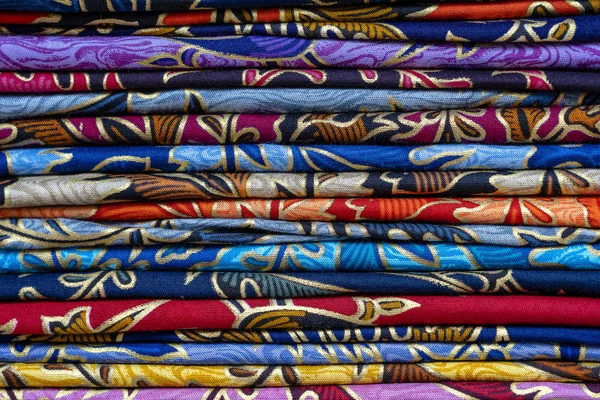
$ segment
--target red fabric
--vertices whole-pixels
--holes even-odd
[[[274,300],[270,299],[242,300],[104,300],[73,302],[28,302],[0,303],[0,330],[5,334],[63,334],[188,329],[287,329],[302,328],[315,329],[414,324],[442,325],[447,324],[466,325],[545,324],[575,326],[600,326],[600,299],[590,298],[526,296],[436,296],[380,297],[347,297]]]
[[[102,221],[167,219],[174,218],[257,218],[293,221],[300,220],[323,221],[403,221],[460,224],[482,224],[580,227],[600,228],[600,197],[589,196],[585,197],[560,196],[556,197],[526,197],[414,198],[294,199],[276,200],[262,199],[201,201],[176,201],[160,203],[122,203],[91,206],[14,208],[0,210],[0,218],[67,218]]]

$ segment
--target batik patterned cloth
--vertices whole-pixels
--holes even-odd
[[[600,297],[600,271],[581,271],[576,274],[566,271],[538,271],[498,270],[496,271],[409,273],[301,273],[273,274],[249,272],[200,272],[196,273],[144,271],[107,271],[92,273],[53,273],[18,275],[12,274],[1,277],[3,285],[0,289],[0,299],[4,301],[29,300],[59,300],[147,298],[215,299],[220,298],[238,299],[245,298],[272,298],[326,296],[354,294],[387,295],[451,295],[480,294],[497,295],[520,294],[562,295]]]
[[[425,342],[420,343],[374,343],[335,344],[253,344],[231,343],[153,343],[97,344],[11,343],[0,344],[0,363],[42,363],[54,360],[63,363],[141,364],[202,366],[235,365],[325,365],[393,363],[414,363],[448,361],[523,361],[542,360],[549,361],[600,362],[600,347],[596,346],[517,342],[464,344]]]
[[[53,24],[74,23],[78,25],[113,23],[130,25],[153,26],[220,23],[264,22],[269,23],[299,20],[318,21],[375,21],[405,19],[426,20],[480,20],[535,17],[542,18],[559,15],[568,16],[600,13],[600,5],[597,0],[551,0],[540,3],[534,0],[520,0],[468,2],[451,1],[419,3],[387,0],[342,0],[328,1],[324,7],[321,1],[308,0],[304,1],[291,0],[255,2],[251,4],[262,7],[253,9],[238,9],[249,5],[245,0],[213,0],[200,2],[193,0],[164,0],[156,1],[138,0],[134,2],[122,0],[101,1],[87,0],[72,3],[48,2],[44,0],[36,0],[23,4],[18,0],[3,0],[0,4],[0,10],[42,11],[38,12],[3,12],[1,23],[22,24]],[[185,12],[158,13],[158,11],[180,10]],[[68,15],[74,11],[78,14]]]
[[[30,25],[0,25],[0,32],[5,34],[26,35],[100,36],[152,36],[205,37],[242,35],[340,39],[357,40],[381,40],[439,42],[471,42],[475,43],[530,42],[540,43],[547,42],[596,42],[600,40],[600,15],[538,19],[488,21],[484,24],[480,21],[471,21],[465,22],[453,21],[435,22],[437,21],[373,22],[350,23],[344,22],[299,22],[291,23],[200,25],[167,27],[112,27],[107,29],[106,25],[65,27]],[[99,20],[90,22],[97,25]]]
[[[600,198],[596,196],[575,197],[561,196],[557,197],[477,197],[457,198],[435,197],[395,198],[362,198],[270,200],[264,199],[200,201],[175,201],[160,203],[125,203],[90,206],[16,208],[0,209],[0,218],[65,218],[95,221],[130,221],[176,219],[237,219],[256,218],[285,221],[408,221],[412,223],[479,224],[600,228],[600,215],[597,210],[600,205]]]
[[[520,108],[483,108],[406,112],[327,114],[234,114],[122,116],[11,120],[0,123],[0,148],[43,146],[136,145],[150,144],[163,145],[201,145],[259,143],[306,144],[362,144],[401,145],[443,143],[524,144],[533,143],[598,143],[600,139],[600,106],[591,105],[578,107]],[[86,105],[83,110],[97,107]]]
[[[572,244],[568,246],[538,247],[517,247],[490,245],[467,245],[450,243],[382,242],[364,241],[331,241],[270,245],[217,245],[195,246],[176,245],[125,247],[74,247],[45,250],[16,250],[0,249],[0,273],[69,272],[121,269],[126,270],[214,271],[243,272],[257,271],[266,272],[323,272],[444,271],[494,270],[503,269],[547,269],[592,270],[600,269],[600,244]]]
[[[425,392],[430,400],[460,400],[467,396],[478,398],[494,397],[513,398],[520,396],[533,396],[540,400],[549,400],[557,398],[567,398],[573,400],[588,400],[596,398],[600,390],[600,385],[591,383],[575,384],[552,382],[517,382],[513,383],[495,382],[446,382],[442,383],[348,385],[340,386],[304,386],[269,388],[245,388],[241,389],[227,388],[139,389],[7,389],[0,392],[0,400],[12,400],[16,398],[24,400],[38,400],[42,398],[50,400],[77,400],[83,398],[91,400],[154,400],[158,398],[168,398],[174,400],[188,400],[192,398],[218,398],[226,400],[243,400],[249,396],[255,400],[290,399],[300,399],[308,396],[316,400],[324,400],[334,398],[340,400],[369,400],[373,399],[394,400],[400,396],[406,400],[420,400]]]
[[[317,172],[390,171],[439,171],[504,170],[600,168],[600,145],[593,144],[573,145],[531,145],[511,146],[463,144],[442,144],[427,146],[406,146],[400,147],[365,145],[361,146],[343,145],[315,145],[309,146],[266,144],[244,144],[223,146],[185,146],[87,147],[36,149],[16,149],[0,151],[0,176],[65,175],[92,172],[123,174],[152,172]]]
[[[15,363],[3,365],[0,380],[0,387],[100,387],[114,388],[129,387],[182,387],[186,386],[225,387],[267,387],[309,385],[331,385],[428,382],[463,381],[542,382],[584,382],[597,383],[600,363],[592,362],[538,361],[506,362],[480,361],[476,362],[437,362],[406,364],[393,363],[381,364],[361,364],[278,366],[188,366],[149,364],[89,364],[83,363],[39,364]]]
[[[14,249],[48,249],[78,246],[95,247],[216,244],[225,245],[250,244],[263,245],[304,243],[309,242],[356,240],[371,240],[395,242],[440,242],[462,244],[490,244],[504,246],[553,246],[596,243],[600,241],[600,230],[594,229],[566,227],[539,227],[474,224],[450,225],[419,223],[382,223],[301,221],[297,222],[256,219],[222,219],[218,218],[161,220],[144,223],[98,222],[58,218],[54,219],[0,219],[0,244],[3,250]]]
[[[228,88],[250,87],[291,88],[318,88],[423,89],[477,89],[521,91],[600,91],[600,73],[593,71],[532,70],[426,70],[422,69],[406,70],[383,69],[379,70],[365,69],[274,69],[213,69],[192,71],[128,71],[106,72],[97,71],[85,72],[0,72],[0,93],[39,93],[134,90],[141,89]],[[80,133],[84,134],[94,127],[87,127]]]
[[[129,201],[160,201],[235,198],[258,198],[271,199],[294,198],[310,198],[426,196],[588,196],[600,194],[600,169],[581,169],[567,170],[473,171],[380,172],[302,173],[228,173],[113,174],[93,173],[70,175],[29,176],[4,179],[0,184],[0,208],[8,208],[65,205],[91,205]]]
[[[372,42],[324,39],[289,38],[261,36],[230,36],[210,38],[162,37],[89,37],[83,38],[64,36],[0,36],[0,70],[19,71],[43,70],[47,71],[122,70],[226,68],[279,67],[306,68],[333,67],[354,68],[435,68],[551,69],[600,70],[600,43],[520,43],[471,45],[466,52],[462,43],[440,43],[377,41]]]
[[[515,325],[499,326],[397,326],[318,330],[294,329],[283,330],[277,329],[255,330],[191,330],[102,333],[41,335],[0,335],[0,342],[53,343],[76,343],[87,344],[110,343],[215,343],[294,344],[313,343],[317,344],[332,343],[361,343],[384,342],[399,343],[430,342],[453,343],[501,343],[512,342],[549,343],[596,346],[600,344],[600,329],[594,328],[545,325],[541,326],[528,325],[524,326]]]
[[[387,326],[403,324],[460,324],[491,325],[514,324],[578,326],[600,327],[600,298],[553,296],[379,296],[363,297],[339,296],[334,298],[329,297],[229,300],[111,300],[11,302],[0,308],[0,329],[3,334],[32,334],[36,335],[93,334],[163,330],[194,329],[226,329],[247,330],[278,329],[345,329],[374,326]]]
[[[281,93],[279,89],[265,88],[249,88],[245,89],[177,89],[155,92],[97,92],[42,95],[16,95],[0,96],[0,120],[67,115],[77,116],[127,114],[141,115],[161,113],[231,113],[235,112],[264,114],[309,113],[350,113],[366,111],[373,112],[466,109],[485,107],[490,108],[549,106],[564,106],[569,107],[595,104],[599,102],[600,94],[594,93],[572,92],[559,93],[547,91],[527,92],[479,91],[474,90],[454,91],[372,89],[343,89],[301,88],[289,89]]]

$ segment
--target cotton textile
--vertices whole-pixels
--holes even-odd
[[[273,329],[333,329],[406,324],[458,324],[491,325],[514,324],[578,326],[600,327],[600,298],[553,296],[382,296],[363,297],[339,296],[333,299],[326,297],[271,299],[224,300],[112,300],[12,302],[0,309],[0,326],[3,334],[59,334],[94,334],[144,331],[190,329],[227,329],[250,330]]]
[[[268,387],[310,385],[329,385],[428,382],[463,381],[488,382],[492,381],[513,382],[598,382],[597,369],[600,363],[590,362],[534,361],[512,362],[468,362],[437,362],[410,364],[348,364],[321,366],[308,365],[292,366],[194,366],[122,364],[35,364],[17,363],[7,364],[4,368],[5,373],[0,379],[0,387],[140,387],[181,387],[185,386],[226,387]]]
[[[477,68],[508,69],[536,69],[543,68],[585,70],[600,70],[600,43],[533,43],[473,45],[466,54],[461,43],[435,43],[387,41],[373,42],[341,40],[246,36],[208,38],[129,37],[89,37],[83,38],[64,36],[12,36],[0,36],[0,69],[12,71],[75,71],[114,70],[169,70],[215,68],[283,67],[300,68],[340,67],[347,68]]]
[[[286,365],[290,366],[314,365],[365,364],[390,363],[416,363],[436,361],[530,361],[538,359],[549,361],[596,362],[600,360],[600,347],[572,345],[560,345],[549,343],[506,342],[502,343],[455,344],[451,343],[375,343],[353,344],[300,344],[296,345],[223,343],[142,343],[116,344],[73,344],[23,343],[0,344],[0,363],[43,363],[55,358],[54,354],[60,354],[57,358],[60,363],[78,362],[110,364],[144,364],[197,366],[228,365]]]
[[[537,399],[546,400],[558,397],[576,400],[587,400],[595,398],[600,389],[597,383],[577,384],[550,382],[518,382],[514,383],[492,382],[445,382],[443,383],[349,385],[339,386],[303,386],[271,388],[240,389],[228,388],[185,388],[153,389],[149,388],[133,389],[81,389],[77,390],[67,389],[7,389],[0,392],[0,400],[11,400],[15,398],[26,400],[37,400],[41,397],[51,400],[76,400],[84,397],[91,400],[153,400],[157,398],[167,398],[175,400],[187,400],[191,398],[218,397],[234,400],[241,400],[250,395],[257,400],[271,400],[277,398],[300,398],[306,395],[321,399],[326,399],[332,396],[340,400],[374,399],[391,400],[400,396],[407,400],[421,400],[424,392],[431,400],[458,400],[468,396],[499,396],[512,397],[522,395],[534,395]]]
[[[154,1],[149,4],[146,0],[138,0],[134,3],[122,0],[107,2],[91,0],[73,3],[48,2],[43,0],[38,0],[24,4],[17,0],[3,0],[0,4],[0,10],[43,11],[22,13],[3,12],[2,23],[24,24],[35,23],[60,23],[63,19],[83,25],[96,20],[110,19],[111,24],[123,20],[127,25],[132,23],[147,26],[177,25],[234,22],[284,22],[296,19],[314,21],[372,21],[406,19],[429,20],[478,20],[535,17],[545,18],[551,15],[574,15],[599,14],[600,6],[597,0],[550,0],[542,3],[532,0],[485,1],[477,2],[454,1],[432,2],[417,4],[412,2],[381,0],[344,0],[328,1],[324,8],[320,2],[286,0],[278,2],[268,2],[252,3],[262,8],[248,9],[238,9],[248,6],[248,1],[240,0],[223,2],[219,0],[206,1],[196,4],[189,0],[178,1],[162,0],[160,4]],[[179,10],[184,12],[151,13],[147,14],[138,11],[170,11]],[[109,16],[97,15],[101,12],[110,12]],[[66,12],[66,18],[54,13]],[[234,10],[228,7],[239,7]],[[70,15],[73,11],[78,14]]]
[[[353,272],[320,274],[314,273],[269,274],[254,272],[206,272],[108,271],[92,273],[52,273],[21,275],[11,274],[2,277],[3,285],[0,289],[0,299],[4,301],[33,300],[131,299],[141,298],[222,299],[305,297],[356,294],[385,295],[447,295],[482,294],[491,295],[528,294],[600,297],[600,271],[582,271],[575,274],[565,271],[538,271],[498,270],[496,271],[408,273],[357,273]]]
[[[120,269],[125,270],[257,272],[321,272],[448,271],[493,270],[504,269],[543,269],[600,270],[600,244],[574,244],[567,246],[533,247],[518,247],[471,244],[363,241],[336,241],[267,245],[220,245],[190,246],[180,245],[117,247],[74,247],[44,250],[18,250],[0,249],[0,273],[41,273],[65,271],[70,272]]]
[[[545,325],[541,326],[528,325],[524,326],[515,325],[497,326],[436,326],[426,325],[424,326],[387,326],[318,330],[294,329],[287,330],[271,329],[246,331],[234,330],[194,330],[156,331],[54,335],[0,335],[0,342],[38,343],[42,342],[55,343],[76,343],[87,344],[110,343],[245,343],[265,344],[274,343],[280,344],[327,343],[370,343],[374,342],[399,343],[429,342],[444,343],[501,343],[512,342],[549,343],[596,346],[600,344],[600,330],[596,328]]]
[[[600,396],[600,24],[600,0],[431,0],[419,3],[409,0],[167,0],[0,0],[0,398],[124,399],[177,398],[269,399],[504,398],[588,398]]]
[[[589,105],[577,107],[519,108],[483,108],[406,112],[326,114],[232,114],[121,116],[8,120],[0,124],[0,148],[52,146],[128,145],[201,145],[263,143],[302,144],[335,144],[428,145],[434,143],[510,144],[547,143],[600,143],[600,106]]]
[[[402,70],[386,69],[382,70],[327,69],[283,69],[279,68],[267,69],[253,68],[251,69],[214,69],[193,71],[127,71],[105,72],[98,71],[84,72],[0,72],[0,93],[44,93],[129,90],[146,89],[225,88],[253,87],[300,88],[350,88],[393,89],[477,89],[523,91],[600,91],[600,73],[591,71],[533,70],[486,70],[482,69],[458,70],[442,70],[406,69]],[[85,134],[94,127],[87,128],[80,133]]]
[[[77,246],[96,247],[211,244],[229,245],[248,244],[264,245],[301,243],[326,241],[367,240],[397,242],[440,242],[462,244],[488,244],[506,246],[552,246],[600,243],[600,230],[568,227],[538,227],[494,225],[450,225],[403,223],[356,223],[305,221],[294,222],[257,219],[186,219],[164,220],[142,223],[96,222],[57,218],[53,219],[0,219],[0,244],[4,250],[13,249],[53,249]]]
[[[551,42],[598,42],[600,38],[600,15],[539,19],[487,21],[484,25],[481,21],[470,21],[464,22],[454,21],[434,22],[436,21],[374,22],[350,23],[344,22],[301,22],[291,23],[200,25],[165,27],[112,27],[107,30],[106,25],[90,26],[100,21],[92,21],[84,26],[66,27],[27,25],[14,25],[0,26],[0,31],[17,35],[103,36],[160,36],[183,37],[205,37],[241,35],[360,40],[379,40],[439,42],[507,43],[520,42],[532,42],[536,43]]]
[[[438,195],[449,196],[584,196],[600,194],[600,169],[581,168],[570,170],[473,171],[380,172],[300,173],[196,173],[144,174],[113,174],[93,173],[70,175],[32,176],[8,178],[0,183],[0,208],[8,208],[62,205],[91,205],[129,201],[157,201],[238,198],[256,198],[273,199],[294,198],[385,197],[408,196],[417,197]]]
[[[437,171],[504,170],[600,168],[600,145],[569,145],[516,146],[472,145],[468,144],[394,147],[366,145],[362,146],[334,145],[320,145],[307,146],[267,144],[259,145],[244,144],[231,146],[147,146],[101,148],[97,147],[81,147],[41,149],[17,149],[0,151],[0,176],[65,175],[92,172],[123,174],[151,172],[202,172],[207,171],[230,172],[321,172],[386,171]]]
[[[250,88],[246,89],[176,89],[157,92],[97,92],[42,95],[20,95],[0,96],[0,120],[55,116],[96,116],[121,114],[144,115],[160,113],[231,113],[235,112],[264,114],[309,113],[326,113],[381,112],[486,108],[567,106],[595,105],[600,100],[600,94],[595,93],[573,92],[559,93],[544,91],[532,92],[513,92],[468,90],[462,91],[340,89],[305,88],[289,89],[282,93],[277,89],[265,88]]]
[[[0,209],[0,218],[65,218],[95,221],[136,221],[179,218],[206,219],[218,218],[225,219],[235,219],[258,218],[285,221],[408,221],[412,223],[479,224],[600,228],[600,216],[597,211],[600,204],[600,196],[573,197],[560,196],[556,197],[468,197],[464,198],[432,197],[398,198],[360,198],[268,200],[264,199],[199,201],[175,201],[160,203],[142,203],[136,202],[87,206],[18,208]]]

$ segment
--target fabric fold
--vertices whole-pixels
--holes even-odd
[[[480,224],[573,227],[600,228],[600,217],[597,212],[600,202],[599,196],[574,197],[570,196],[551,197],[473,197],[459,198],[437,197],[393,198],[280,199],[215,200],[211,201],[175,201],[160,203],[136,202],[85,206],[10,208],[0,209],[0,218],[64,218],[97,221],[136,221],[174,219],[235,219],[258,218],[277,221],[311,221],[315,222],[392,221],[407,221],[413,223]]]
[[[568,170],[474,171],[375,172],[307,173],[221,173],[115,174],[94,173],[70,175],[33,176],[6,178],[0,185],[0,208],[8,208],[65,205],[91,205],[129,201],[155,201],[258,198],[269,199],[302,198],[319,198],[451,196],[561,196],[587,196],[600,194],[600,169],[580,169]]]
[[[448,171],[556,169],[600,168],[600,145],[589,144],[577,145],[528,145],[514,146],[463,144],[442,144],[427,146],[404,146],[400,147],[365,145],[361,146],[343,145],[312,145],[242,144],[222,146],[186,146],[82,147],[40,149],[15,149],[0,151],[0,176],[65,175],[96,172],[120,174],[130,174],[150,172],[340,172],[367,171]]]
[[[4,365],[5,374],[0,378],[0,386],[5,387],[152,387],[183,387],[187,386],[224,387],[260,387],[310,385],[332,385],[390,383],[465,381],[487,382],[492,381],[515,382],[599,382],[596,371],[600,363],[588,362],[537,361],[517,362],[436,362],[412,364],[346,364],[327,366],[188,366],[145,364],[70,364],[36,364],[16,363]]]
[[[51,249],[79,246],[92,247],[176,245],[234,245],[247,244],[264,245],[353,240],[362,240],[400,242],[441,242],[461,244],[481,244],[507,246],[553,246],[600,243],[600,230],[583,228],[489,225],[449,225],[418,223],[381,223],[300,221],[296,222],[259,219],[183,219],[161,220],[143,223],[127,222],[95,222],[63,218],[57,219],[0,219],[0,245],[4,250]]]
[[[600,100],[600,94],[579,92],[556,93],[547,91],[528,92],[481,91],[471,90],[459,91],[443,90],[439,91],[423,90],[393,90],[298,88],[282,91],[270,88],[249,88],[245,89],[177,89],[154,92],[96,92],[41,95],[0,95],[0,120],[56,116],[149,115],[159,113],[185,114],[192,113],[253,113],[262,114],[335,113],[382,112],[463,109],[481,108],[534,107],[595,105]]]
[[[2,277],[3,285],[0,289],[0,301],[34,300],[77,300],[101,298],[114,299],[152,298],[159,299],[226,299],[305,297],[356,294],[400,296],[398,295],[469,295],[484,294],[489,295],[528,294],[600,297],[600,271],[581,271],[577,272],[544,270],[540,271],[498,270],[494,271],[459,272],[399,273],[299,273],[276,274],[253,272],[198,272],[116,271],[32,274],[26,275],[9,274]]]
[[[519,342],[463,344],[426,342],[422,343],[375,343],[359,344],[252,344],[230,343],[139,343],[117,344],[64,344],[32,343],[0,344],[0,362],[8,364],[15,363],[43,363],[59,354],[60,364],[80,362],[104,364],[145,364],[168,365],[205,366],[225,365],[229,366],[246,365],[286,365],[290,366],[311,365],[332,366],[342,364],[415,363],[449,361],[500,361],[530,361],[540,359],[547,361],[574,362],[598,362],[600,358],[600,347],[594,346]]]
[[[323,69],[241,68],[239,69],[211,69],[195,71],[124,71],[103,72],[99,71],[81,72],[0,72],[0,93],[46,93],[131,90],[148,89],[158,90],[167,89],[220,88],[260,87],[291,88],[334,88],[409,89],[473,89],[527,91],[600,91],[600,73],[592,71],[572,71],[531,69],[523,70],[489,70],[479,69],[461,70],[443,69],[439,70],[411,69],[400,70],[396,69]]]
[[[245,331],[237,330],[194,330],[156,331],[105,333],[39,335],[0,335],[0,343],[19,342],[23,345],[30,343],[76,343],[87,344],[110,343],[259,343],[296,344],[313,343],[317,344],[336,343],[357,343],[362,344],[375,342],[398,343],[430,342],[443,343],[495,343],[518,342],[550,343],[600,346],[600,330],[596,328],[572,326],[571,327],[551,325],[536,326],[532,325],[479,326],[475,325],[443,325],[439,326],[423,325],[410,326],[393,326],[359,327],[344,329],[311,330],[307,329],[272,329]]]
[[[228,23],[220,25],[196,25],[165,27],[158,26],[141,28],[137,26],[133,27],[122,27],[110,25],[91,26],[100,21],[92,21],[86,25],[67,27],[55,25],[0,25],[0,32],[16,35],[103,36],[148,36],[193,37],[233,36],[240,35],[290,37],[318,39],[377,40],[439,42],[506,43],[529,42],[534,43],[557,42],[569,42],[580,43],[600,41],[600,16],[591,15],[587,16],[535,19],[522,19],[482,21],[455,21],[353,22],[304,22],[238,24]]]
[[[266,67],[311,68],[331,67],[346,68],[434,68],[551,69],[600,70],[600,43],[524,43],[471,45],[466,51],[463,43],[439,43],[376,41],[358,41],[257,36],[232,36],[203,38],[167,37],[86,37],[84,41],[77,37],[61,36],[12,36],[0,36],[0,70],[19,71],[157,70],[172,70],[214,68],[247,68]]]
[[[52,400],[77,400],[83,398],[91,400],[150,400],[160,398],[168,398],[174,400],[187,400],[194,398],[222,397],[233,400],[241,400],[249,394],[256,400],[270,400],[280,398],[299,398],[316,395],[325,397],[334,395],[343,400],[357,399],[366,400],[376,398],[383,400],[392,400],[400,396],[406,400],[421,400],[424,392],[438,400],[460,400],[467,396],[497,396],[514,397],[525,393],[530,394],[541,400],[550,400],[556,397],[578,400],[592,400],[600,390],[600,384],[588,383],[584,384],[549,382],[445,382],[443,383],[411,383],[329,386],[305,386],[266,388],[244,388],[240,389],[230,388],[181,388],[95,389],[6,389],[0,392],[0,400],[11,400],[15,398],[26,400],[37,400],[41,398]]]
[[[600,244],[575,244],[568,246],[534,247],[518,247],[472,244],[400,242],[350,241],[324,241],[320,242],[269,245],[217,245],[195,246],[171,245],[161,246],[107,247],[74,247],[44,250],[16,250],[0,249],[0,273],[42,273],[62,271],[70,272],[120,269],[125,270],[260,272],[322,272],[445,271],[458,271],[512,269],[545,269],[600,270]]]
[[[230,300],[116,300],[5,302],[0,305],[0,324],[3,334],[45,334],[54,335],[77,334],[95,334],[125,332],[190,329],[231,329],[252,331],[266,329],[343,329],[374,326],[388,326],[404,324],[430,324],[509,325],[513,324],[579,326],[600,327],[600,299],[558,296],[378,296],[364,297],[339,296],[334,298],[326,297]]]
[[[417,3],[411,2],[383,0],[344,0],[328,1],[325,7],[321,1],[308,0],[304,1],[284,0],[279,2],[253,2],[254,9],[243,8],[233,9],[229,7],[247,7],[249,2],[242,0],[228,1],[224,4],[222,0],[202,0],[201,4],[192,3],[195,0],[167,0],[153,1],[149,3],[145,0],[126,1],[103,1],[87,0],[74,3],[49,3],[43,0],[37,0],[23,5],[19,0],[4,0],[1,5],[2,10],[18,10],[26,12],[1,12],[1,24],[64,23],[86,25],[98,20],[98,24],[122,23],[128,25],[154,26],[216,23],[231,22],[262,22],[269,23],[299,20],[320,21],[370,21],[404,19],[429,20],[466,20],[519,18],[534,17],[542,18],[557,15],[574,15],[599,14],[599,8],[596,0],[550,0],[540,3],[533,0],[480,1],[450,1]],[[156,13],[156,12],[178,10],[183,12]]]
[[[76,117],[16,120],[12,118],[0,124],[0,148],[54,146],[129,145],[205,145],[259,143],[305,144],[350,144],[409,145],[447,143],[497,144],[566,143],[576,144],[600,142],[600,105],[590,105],[581,107],[515,108],[482,108],[407,112],[326,114],[237,114],[118,116],[94,117]],[[86,112],[101,106],[87,105],[81,111]]]

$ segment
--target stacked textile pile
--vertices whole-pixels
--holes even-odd
[[[600,390],[600,19],[599,0],[525,0],[424,3],[346,0],[263,0],[251,3],[239,0],[30,0],[0,0],[0,147],[0,374],[1,398],[181,399],[200,398],[432,398],[593,398]]]

